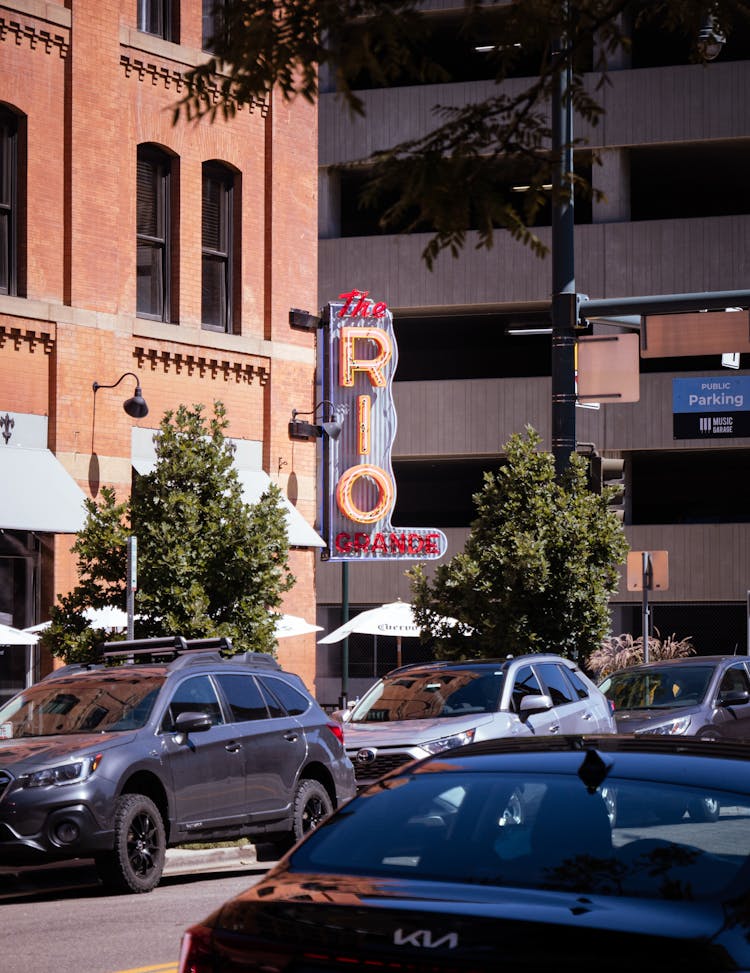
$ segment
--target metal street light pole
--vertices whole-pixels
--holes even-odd
[[[573,70],[568,55],[569,39],[564,31],[559,40],[557,56],[560,63],[554,78],[552,97],[552,149],[554,161],[552,209],[552,329],[551,442],[556,472],[559,476],[569,465],[570,455],[576,449],[575,378],[575,331],[577,320],[574,247],[574,209],[573,186],[567,174],[573,172],[572,104],[569,96]],[[567,14],[566,4],[563,13]]]

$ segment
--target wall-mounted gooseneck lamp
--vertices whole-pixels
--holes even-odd
[[[334,407],[329,401],[325,400],[316,405],[313,410],[304,413],[293,408],[291,419],[288,425],[289,437],[296,440],[311,441],[324,435],[334,440],[338,438],[342,429],[341,425],[334,417]],[[328,413],[324,409],[322,421],[318,424],[297,419],[299,415],[315,416],[321,407],[328,407]]]
[[[108,385],[104,385],[95,381],[92,386],[95,397],[98,389],[111,389],[117,387],[126,377],[130,376],[135,380],[136,384],[134,395],[123,403],[124,411],[130,416],[137,419],[144,418],[149,412],[148,406],[143,396],[141,387],[138,383],[138,377],[133,372],[125,372],[114,384]]]

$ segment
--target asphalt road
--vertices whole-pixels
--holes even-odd
[[[256,883],[269,867],[269,863],[257,863],[252,847],[241,855],[235,850],[229,853],[171,852],[163,881],[153,892],[142,895],[111,896],[104,893],[91,863],[16,871],[0,868],[0,927],[3,931],[0,967],[4,973],[150,973],[176,973],[181,935],[187,926],[205,917],[227,899]]]

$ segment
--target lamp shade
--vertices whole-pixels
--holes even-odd
[[[142,388],[137,385],[134,395],[123,403],[124,411],[133,418],[144,418],[148,413],[148,406],[142,394]]]

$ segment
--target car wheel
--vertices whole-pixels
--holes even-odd
[[[293,809],[293,835],[295,842],[315,828],[333,811],[332,802],[327,790],[320,782],[307,778],[299,783],[295,797]]]
[[[698,734],[698,738],[702,740],[717,741],[722,740],[721,734],[717,731],[713,729],[708,729],[703,731]]]
[[[104,884],[113,891],[140,893],[152,891],[160,881],[164,867],[166,847],[165,830],[161,815],[155,804],[145,795],[132,794],[122,796],[117,803],[114,820],[114,846],[112,851],[96,857],[97,870]]]
[[[702,822],[712,822],[718,820],[720,813],[720,803],[717,798],[709,796],[704,797],[691,800],[688,804],[688,814],[693,821]]]

